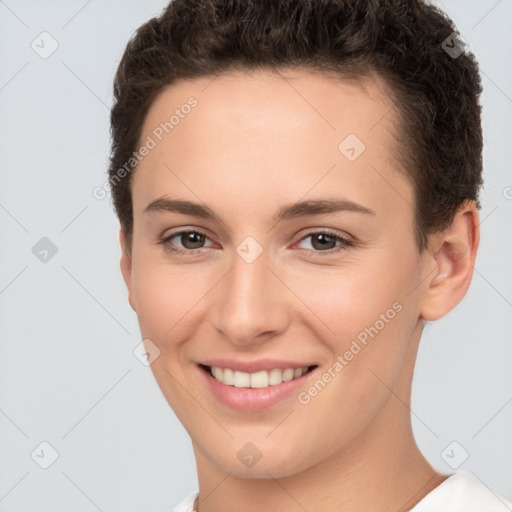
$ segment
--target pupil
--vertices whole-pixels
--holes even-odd
[[[325,234],[319,234],[314,237],[313,236],[313,240],[312,244],[315,249],[325,250],[326,249],[332,248],[335,246],[329,247],[325,246],[333,243],[332,242],[336,243],[335,242],[334,238],[329,235]],[[317,244],[318,241],[321,241],[320,244]]]
[[[187,248],[191,249],[200,248],[204,241],[204,235],[197,233],[191,233],[193,232],[182,235],[182,244]]]

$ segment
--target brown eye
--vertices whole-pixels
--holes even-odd
[[[194,230],[185,230],[183,231],[175,232],[160,240],[159,243],[163,245],[167,251],[179,254],[186,254],[188,253],[195,254],[195,251],[200,252],[201,249],[207,249],[213,244],[205,245],[205,241],[209,240],[205,233]]]
[[[309,239],[309,246],[303,247],[310,252],[325,252],[329,251],[329,253],[344,249],[353,245],[351,241],[334,233],[324,232],[315,232],[309,234],[301,239],[300,244]]]
[[[194,232],[186,232],[179,235],[180,241],[183,246],[187,249],[196,249],[202,247],[204,243],[206,237],[202,233]]]
[[[331,249],[335,247],[337,242],[336,238],[327,234],[321,233],[311,235],[311,244],[314,249],[321,250],[326,250]]]

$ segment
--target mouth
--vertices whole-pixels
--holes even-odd
[[[305,366],[293,369],[294,368],[275,368],[268,370],[263,370],[252,373],[214,366],[210,366],[199,364],[200,368],[212,377],[218,382],[225,385],[240,388],[262,389],[270,386],[274,386],[297,379],[317,368],[317,365]]]
[[[267,370],[261,370],[251,373],[224,367],[198,364],[199,371],[204,377],[204,381],[207,389],[220,405],[242,412],[261,412],[278,405],[286,406],[294,404],[288,400],[296,400],[299,392],[309,384],[317,373],[318,365],[304,366],[296,368],[271,368]]]

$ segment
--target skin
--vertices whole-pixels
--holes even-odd
[[[142,141],[192,95],[199,103],[142,161],[133,175],[132,194],[134,213],[133,246],[129,250],[124,231],[120,229],[121,269],[143,338],[151,340],[161,351],[150,367],[166,399],[191,437],[199,475],[199,511],[315,511],[408,510],[448,476],[436,473],[418,450],[411,428],[410,395],[413,369],[423,324],[444,316],[462,300],[470,284],[479,241],[479,213],[473,201],[465,203],[448,229],[431,237],[430,249],[419,255],[414,236],[412,187],[393,155],[394,110],[378,77],[362,88],[355,84],[297,69],[275,73],[259,71],[177,82],[163,91],[153,104],[143,125]],[[318,376],[327,371],[364,329],[372,325],[397,301],[403,308],[308,404],[300,404],[295,395],[262,412],[240,412],[218,403],[200,378],[197,362],[214,357],[251,359],[279,358],[319,365]],[[342,198],[372,209],[375,215],[344,211],[276,221],[272,217],[284,205],[303,200]],[[148,203],[163,196],[206,204],[222,218],[221,222],[173,212],[143,213]],[[202,253],[178,236],[167,244],[191,252],[177,256],[157,242],[182,228],[198,229],[207,235]],[[320,229],[327,229],[354,242],[337,253],[328,244],[329,255],[313,244]],[[357,134],[367,148],[352,163],[337,148],[349,133]],[[254,238],[264,251],[253,263],[247,263],[235,250],[248,235]],[[236,454],[249,441],[262,455],[253,467],[245,467]]]

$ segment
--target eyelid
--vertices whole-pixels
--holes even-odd
[[[185,254],[189,254],[191,255],[201,253],[210,249],[214,244],[209,246],[192,249],[183,249],[179,247],[177,248],[171,247],[170,240],[178,236],[190,233],[194,233],[202,235],[211,242],[213,241],[206,231],[202,229],[194,227],[183,227],[175,229],[177,231],[172,231],[166,234],[161,235],[158,239],[157,244],[164,246],[164,249],[172,253]]]
[[[331,228],[319,227],[311,227],[306,229],[304,233],[300,236],[299,241],[300,241],[309,236],[317,234],[325,234],[336,238],[345,239],[343,240],[354,242],[353,238],[345,232],[340,232],[336,230]]]
[[[157,237],[160,239],[165,238],[165,239],[176,236],[182,234],[193,232],[193,233],[197,233],[203,235],[210,240],[212,240],[212,237],[208,229],[192,226],[182,226],[169,230],[165,230],[161,236]]]
[[[309,249],[303,249],[310,254],[317,255],[325,255],[334,254],[346,249],[354,246],[355,242],[350,236],[340,233],[328,228],[310,228],[310,230],[306,233],[296,242],[292,245],[294,246],[298,244],[304,240],[310,237],[315,235],[324,234],[333,238],[340,242],[340,244],[331,249],[327,249],[322,251]]]

